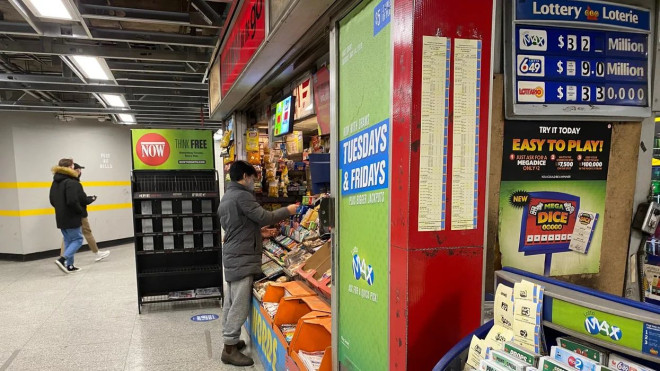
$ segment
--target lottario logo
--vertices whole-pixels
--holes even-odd
[[[170,155],[170,145],[166,138],[159,134],[155,133],[150,133],[142,136],[137,142],[135,150],[138,158],[145,164],[151,166],[157,166],[161,165],[167,161]]]

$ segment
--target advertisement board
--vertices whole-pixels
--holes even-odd
[[[338,256],[339,274],[337,292],[339,305],[338,316],[338,360],[341,369],[384,370],[388,368],[389,244],[389,208],[390,186],[389,172],[390,150],[391,59],[390,38],[390,0],[365,0],[339,23],[339,131],[339,197]]]
[[[603,225],[600,218],[604,215],[607,177],[611,139],[611,125],[606,123],[505,121],[500,205],[499,234],[503,265],[523,269],[537,274],[560,275],[591,273],[599,273]]]
[[[187,130],[165,129],[131,129],[132,136],[133,170],[199,170],[203,169],[214,170],[213,131],[209,130]]]
[[[511,18],[510,37],[506,38],[506,77],[507,117],[512,118],[520,116],[590,116],[595,118],[628,117],[646,117],[650,116],[653,48],[650,36],[652,18],[649,10],[639,7],[595,1],[556,0],[549,2],[515,0],[506,14]]]

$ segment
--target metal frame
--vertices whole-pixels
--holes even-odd
[[[204,124],[215,125],[217,121],[209,121],[206,74],[213,55],[209,47],[216,51],[220,44],[219,34],[224,33],[232,15],[229,10],[236,8],[236,1],[224,0],[221,7],[212,6],[205,0],[192,0],[190,12],[185,12],[87,4],[72,0],[62,0],[73,19],[68,23],[34,16],[22,0],[8,0],[25,22],[0,22],[0,93],[11,100],[0,100],[0,111],[32,111],[65,114],[83,114],[112,115],[123,113],[135,115],[138,121],[173,126],[175,121],[187,124],[200,124],[203,116]],[[82,55],[104,58],[115,79],[110,81],[92,81],[85,78],[68,57]],[[124,96],[130,108],[122,109],[107,106],[101,97],[102,93],[119,94]],[[181,33],[143,31],[144,26],[161,24],[180,28]],[[119,22],[118,29],[99,28],[92,25],[93,19]],[[47,64],[55,56],[59,56],[62,62],[60,71],[57,62]],[[131,23],[143,24],[143,27],[132,27]],[[52,57],[38,59],[39,55]]]

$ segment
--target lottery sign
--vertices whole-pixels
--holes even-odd
[[[510,38],[506,38],[506,97],[508,118],[523,118],[527,116],[585,116],[606,118],[610,120],[614,117],[648,117],[650,113],[650,83],[652,52],[650,33],[651,15],[648,9],[595,1],[560,0],[548,2],[516,0],[506,14],[514,19],[510,24]]]

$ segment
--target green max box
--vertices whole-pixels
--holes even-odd
[[[510,342],[505,344],[504,348],[504,352],[530,365],[535,367],[538,365],[538,361],[541,356],[522,347]]]
[[[573,352],[597,362],[603,365],[607,365],[608,361],[608,352],[601,348],[591,345],[586,345],[571,338],[558,337],[557,340],[559,346]]]

